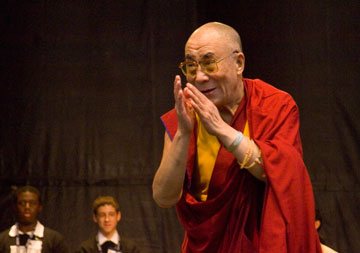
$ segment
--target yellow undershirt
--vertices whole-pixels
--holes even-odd
[[[198,127],[197,144],[197,161],[194,172],[193,177],[193,193],[196,198],[201,201],[206,201],[210,181],[219,149],[220,147],[220,143],[216,136],[209,134],[206,129],[203,125],[199,118],[197,114],[196,115],[197,123]],[[245,127],[243,132],[244,136],[249,137],[249,130],[248,121],[246,121]]]

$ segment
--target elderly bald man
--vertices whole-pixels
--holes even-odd
[[[200,27],[192,33],[185,46],[185,61],[179,65],[188,82],[182,90],[180,76],[176,76],[174,82],[175,108],[161,117],[165,127],[163,156],[153,181],[153,198],[160,207],[171,207],[175,205],[181,222],[185,229],[185,236],[181,252],[321,252],[319,241],[314,225],[314,203],[312,187],[307,171],[302,159],[302,149],[299,131],[299,112],[296,104],[290,95],[258,79],[252,80],[243,77],[245,62],[240,36],[232,27],[221,23],[211,22]]]

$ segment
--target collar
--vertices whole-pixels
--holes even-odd
[[[116,230],[114,234],[110,239],[106,237],[99,231],[97,236],[99,245],[101,245],[105,242],[107,241],[111,241],[117,245],[119,245],[120,237],[117,230]]]
[[[36,237],[43,238],[44,234],[44,227],[38,220],[34,230],[30,232],[27,232],[27,234],[32,235],[30,236],[35,235]],[[10,228],[9,235],[11,237],[16,237],[18,232],[19,235],[20,234],[24,234],[23,232],[17,229],[18,225],[18,223],[16,223]]]

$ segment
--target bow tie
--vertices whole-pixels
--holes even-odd
[[[20,234],[19,237],[20,241],[20,245],[26,245],[27,242],[30,236],[27,234]]]
[[[115,248],[116,246],[116,244],[111,241],[107,241],[101,245],[101,248],[103,253],[107,253],[108,249]]]

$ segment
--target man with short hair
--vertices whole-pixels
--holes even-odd
[[[38,216],[42,210],[42,206],[40,192],[35,187],[27,185],[17,189],[14,195],[13,208],[16,215],[16,224],[11,227],[11,228],[4,231],[0,234],[0,252],[3,253],[9,252],[14,253],[30,252],[34,253],[47,252],[64,253],[69,252],[68,248],[62,235],[56,231],[42,225],[38,220]]]
[[[122,237],[121,238],[117,230],[117,225],[121,218],[121,213],[117,201],[111,196],[100,196],[94,200],[93,205],[93,220],[98,226],[98,231],[97,235],[91,237],[87,240],[82,243],[79,248],[79,252],[86,253],[108,253],[113,252],[130,253],[134,253],[139,252],[133,241]]]
[[[174,81],[175,108],[161,117],[165,126],[164,145],[162,160],[153,180],[153,198],[160,207],[171,207],[175,205],[181,222],[186,231],[181,252],[321,252],[319,241],[314,225],[314,202],[311,182],[302,158],[302,149],[299,131],[299,112],[296,104],[290,95],[258,79],[248,79],[243,77],[245,61],[239,34],[231,27],[217,22],[211,22],[200,27],[192,33],[185,46],[185,61],[179,65],[187,80],[185,88],[181,88],[181,78],[177,75]]]

